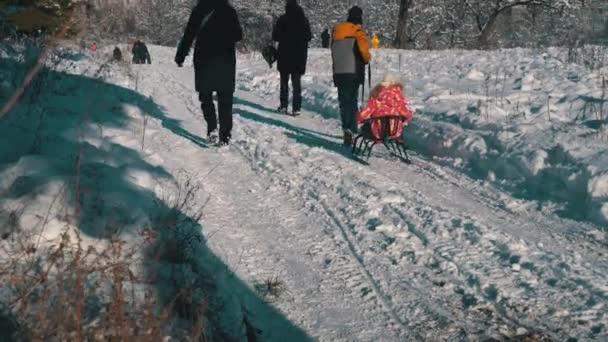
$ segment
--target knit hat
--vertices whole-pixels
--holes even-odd
[[[396,74],[389,72],[387,72],[384,77],[382,82],[380,84],[383,86],[399,85],[402,84],[401,78]]]
[[[361,8],[357,6],[353,6],[349,11],[347,21],[356,24],[362,25],[363,23],[363,11]]]

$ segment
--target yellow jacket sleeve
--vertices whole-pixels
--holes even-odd
[[[369,41],[367,36],[363,30],[359,27],[356,32],[355,34],[358,47],[365,64],[368,64],[371,60],[371,55],[369,47]]]

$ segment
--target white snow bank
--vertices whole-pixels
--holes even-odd
[[[542,54],[526,49],[513,49],[489,52],[471,51],[405,51],[380,49],[373,51],[372,74],[372,87],[380,80],[387,69],[401,74],[405,82],[405,92],[416,111],[415,118],[406,133],[406,139],[413,150],[423,155],[468,172],[472,176],[493,182],[526,199],[559,203],[565,216],[592,221],[601,225],[608,225],[606,190],[608,186],[608,156],[604,148],[608,137],[606,114],[608,116],[607,89],[602,89],[602,79],[608,72],[608,68],[592,71],[578,65],[567,63],[567,50],[551,49]],[[310,50],[307,73],[303,78],[304,107],[330,118],[339,118],[337,94],[331,79],[331,59],[328,50]],[[278,100],[279,79],[276,70],[261,76],[255,73],[255,68],[241,66],[251,63],[252,56],[240,56],[242,87],[265,97]],[[254,57],[258,64],[265,63],[258,57]]]

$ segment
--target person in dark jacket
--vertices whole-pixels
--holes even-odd
[[[201,106],[207,125],[208,141],[214,144],[219,137],[219,143],[223,145],[228,144],[231,138],[233,97],[235,89],[236,67],[236,43],[244,37],[236,10],[229,4],[228,0],[200,0],[192,12],[176,53],[175,61],[181,68],[195,38],[196,40],[194,55],[195,87],[201,102]],[[219,135],[217,129],[217,120],[216,111],[212,96],[213,92],[217,92],[219,116]]]
[[[309,22],[302,9],[298,4],[296,0],[287,0],[286,5],[286,13],[278,19],[273,30],[273,40],[278,43],[278,49],[277,58],[281,81],[280,92],[280,106],[278,111],[286,114],[288,110],[289,87],[288,86],[290,76],[291,78],[293,90],[292,109],[292,114],[297,117],[300,113],[302,103],[301,88],[301,77],[305,74],[307,61],[308,45],[312,37]]]
[[[151,64],[151,57],[146,45],[141,40],[137,40],[134,44],[132,48],[133,60],[133,64]]]
[[[331,37],[327,28],[321,33],[322,48],[329,48],[330,40]]]
[[[353,139],[353,135],[357,130],[355,118],[358,110],[357,105],[358,88],[363,84],[365,77],[365,65],[369,63],[371,59],[371,55],[369,49],[368,38],[362,28],[363,20],[362,21],[363,12],[360,7],[354,6],[349,10],[347,22],[338,23],[334,29],[331,49],[332,57],[333,76],[334,82],[338,89],[338,97],[344,135],[344,145],[352,145]]]
[[[122,53],[119,47],[117,45],[113,51],[113,60],[116,61],[122,61]]]

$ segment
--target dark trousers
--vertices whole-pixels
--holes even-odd
[[[233,92],[224,93],[219,91],[218,95],[219,119],[219,137],[221,141],[230,139],[233,123],[232,118],[233,96]],[[201,106],[205,120],[207,123],[208,133],[217,129],[217,117],[214,103],[212,93],[199,93],[199,98],[201,102]]]
[[[289,90],[289,78],[291,77],[293,92],[292,107],[293,111],[300,111],[302,102],[301,89],[301,77],[302,75],[294,73],[288,73],[280,72],[280,108],[288,108]]]
[[[371,139],[372,138],[371,123],[369,122],[365,122],[362,126],[360,131],[361,135],[367,139]]]
[[[338,97],[343,130],[349,130],[354,133],[357,132],[356,116],[358,111],[358,95],[359,83],[355,81],[347,80],[336,82],[338,90]]]

